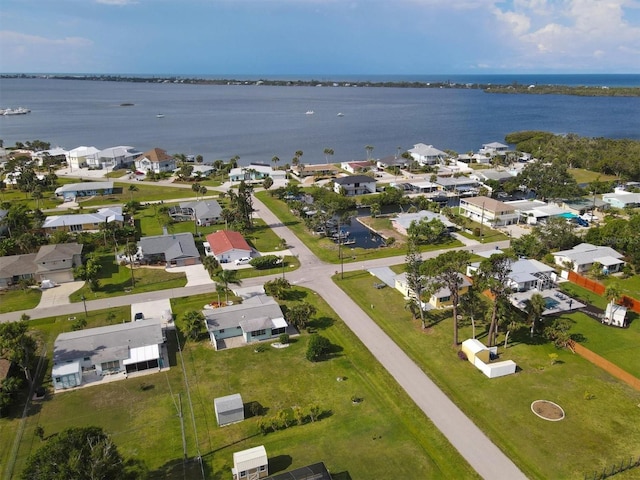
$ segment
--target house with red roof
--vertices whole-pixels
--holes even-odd
[[[239,232],[228,230],[221,230],[208,235],[204,244],[205,252],[208,256],[213,256],[221,263],[226,263],[233,262],[242,258],[250,257],[253,250],[244,238]]]

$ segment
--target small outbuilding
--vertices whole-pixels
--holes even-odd
[[[239,422],[244,420],[244,406],[242,398],[240,394],[234,394],[223,397],[214,398],[214,406],[217,422],[219,426],[224,426],[230,424]]]
[[[626,323],[626,319],[627,307],[615,304],[610,302],[607,306],[605,312],[602,322],[609,325],[620,327],[625,327]]]
[[[250,480],[255,480],[268,477],[268,459],[265,447],[262,445],[260,446],[234,453],[233,460],[234,467],[232,468],[233,480],[239,480],[243,479]]]
[[[476,358],[480,359],[482,362],[487,363],[490,361],[490,352],[488,348],[477,339],[468,339],[462,342],[461,350],[466,354],[468,361],[474,364]]]

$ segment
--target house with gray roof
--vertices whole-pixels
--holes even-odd
[[[249,343],[273,338],[287,331],[288,324],[278,303],[273,298],[266,295],[256,295],[245,300],[242,304],[203,310],[210,339],[216,350],[227,348],[229,343],[233,343],[232,339],[239,337],[242,343]]]
[[[101,208],[96,212],[92,213],[57,215],[47,216],[44,221],[42,227],[45,233],[49,235],[56,231],[79,232],[94,232],[99,231],[101,225],[112,223],[122,226],[124,219],[121,206],[113,206],[113,207]]]
[[[440,221],[449,229],[455,229],[456,225],[449,221],[447,217],[443,215],[425,210],[413,213],[405,213],[399,214],[394,218],[391,219],[392,226],[400,233],[404,235],[408,235],[408,229],[412,224],[414,222],[419,222],[423,220],[430,221],[438,219]]]
[[[16,285],[22,280],[29,280],[33,279],[36,271],[35,258],[37,254],[31,254],[6,256],[0,257],[0,288],[7,288],[11,286]]]
[[[57,283],[66,283],[74,280],[73,269],[82,264],[81,253],[84,245],[75,243],[43,245],[36,254],[16,255],[0,257],[0,288],[6,288],[17,284],[22,280],[32,280],[38,283],[47,280]]]
[[[376,193],[376,181],[374,178],[363,175],[351,175],[349,176],[341,177],[334,179],[334,191],[337,193],[343,193],[347,196],[361,195],[365,194]]]
[[[569,250],[565,250],[552,253],[556,264],[565,267],[570,264],[572,270],[577,273],[581,273],[588,272],[596,262],[601,265],[604,274],[614,273],[620,271],[624,265],[623,255],[619,253],[612,248],[607,246],[598,246],[587,243],[582,243]]]
[[[439,163],[449,156],[446,153],[436,148],[432,145],[427,145],[423,143],[418,143],[412,148],[408,150],[415,161],[421,165],[433,165]]]
[[[52,377],[54,389],[58,391],[97,381],[102,377],[109,375],[120,375],[125,379],[127,373],[143,371],[157,371],[169,365],[163,359],[163,345],[165,341],[160,321],[146,321],[144,322],[131,322],[69,332],[59,334],[54,343]]]
[[[195,221],[198,226],[207,226],[220,222],[221,216],[222,208],[215,199],[209,200],[182,202],[176,207],[172,207],[169,212],[170,217],[177,221]]]
[[[511,264],[507,280],[508,286],[514,291],[519,292],[523,292],[536,289],[541,292],[556,287],[555,281],[556,277],[554,268],[534,259],[521,258],[515,261]],[[480,262],[474,262],[467,266],[467,276],[473,276],[480,266]],[[499,254],[504,253],[499,250],[486,252],[490,255],[494,253]]]
[[[85,182],[81,183],[67,184],[57,188],[55,191],[55,196],[63,197],[64,201],[73,201],[78,197],[109,195],[113,193],[114,186],[114,182],[110,181],[106,181],[102,182]]]
[[[138,242],[138,250],[135,257],[142,263],[149,264],[155,264],[164,263],[168,266],[182,266],[200,264],[200,255],[195,243],[192,233],[168,233],[165,228],[165,233],[162,235],[150,236],[141,238]]]

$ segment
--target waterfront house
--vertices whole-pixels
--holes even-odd
[[[245,344],[274,338],[287,331],[288,324],[278,303],[271,297],[264,295],[257,295],[244,300],[242,304],[227,306],[222,308],[204,309],[202,312],[205,317],[207,329],[212,344],[216,350],[227,348],[229,343],[240,342]]]
[[[100,151],[96,156],[97,158],[95,168],[116,170],[117,169],[126,169],[133,168],[136,158],[140,156],[143,153],[131,146],[115,146]]]
[[[346,171],[352,174],[358,174],[365,173],[375,168],[375,162],[371,160],[367,160],[363,161],[341,162],[341,169]]]
[[[435,182],[439,187],[440,190],[457,194],[470,194],[477,191],[480,185],[478,181],[472,178],[464,176],[456,177],[452,176],[448,177],[437,176]]]
[[[517,223],[519,216],[514,207],[500,201],[484,196],[476,196],[478,197],[464,198],[460,198],[460,213],[476,222],[486,225],[497,226],[503,226]]]
[[[163,362],[162,355],[164,340],[161,322],[151,320],[143,322],[129,322],[59,334],[54,343],[53,358],[52,381],[55,392],[97,381],[107,375],[120,375],[125,379],[127,373],[143,371],[157,371],[168,365]]]
[[[409,227],[411,226],[413,222],[419,222],[426,219],[428,221],[436,219],[440,221],[449,229],[455,229],[456,225],[449,221],[447,217],[443,215],[425,210],[413,213],[402,213],[391,219],[392,227],[401,234],[407,236]]]
[[[70,184],[66,184],[60,187],[55,190],[55,195],[60,197],[61,196],[65,202],[70,201],[74,201],[78,197],[84,197],[106,195],[112,194],[114,189],[114,181],[103,181],[101,182],[87,182]]]
[[[441,163],[447,157],[446,153],[436,148],[432,145],[427,145],[423,143],[419,143],[409,150],[408,151],[416,162],[421,165],[432,165]]]
[[[150,171],[157,174],[167,172],[173,172],[176,168],[176,160],[164,150],[159,148],[155,148],[150,150],[135,158],[134,162],[136,170],[145,173]]]
[[[205,252],[208,256],[213,256],[221,263],[229,263],[242,258],[251,257],[253,249],[239,232],[227,230],[221,230],[208,235],[204,244]]]
[[[92,213],[71,214],[47,216],[44,221],[42,228],[48,236],[56,231],[79,232],[95,232],[100,230],[100,226],[112,223],[120,227],[123,225],[124,217],[122,213],[122,207],[118,206],[101,208],[96,212]]]
[[[138,244],[138,250],[135,257],[142,263],[149,264],[165,263],[167,267],[172,266],[183,266],[200,264],[200,256],[193,237],[192,233],[174,233],[170,234],[166,232],[162,235],[150,236],[141,238]]]
[[[274,170],[271,166],[264,164],[251,163],[249,166],[234,168],[230,171],[229,175],[230,181],[234,182],[245,181],[261,181],[270,176],[274,180],[282,180],[286,179],[286,172],[283,170]]]
[[[376,193],[376,179],[363,175],[353,175],[344,177],[336,178],[334,182],[334,191],[348,196],[361,195],[365,194]]]
[[[620,271],[624,265],[623,256],[611,247],[605,246],[598,246],[587,243],[582,243],[568,250],[565,250],[552,253],[556,264],[566,268],[570,265],[570,269],[579,274],[589,272],[595,263],[602,265],[602,273],[606,274],[613,273]]]
[[[312,176],[313,177],[333,177],[338,174],[339,170],[335,165],[331,164],[303,164],[301,163],[292,167],[292,173],[301,179]]]
[[[89,166],[89,163],[95,164],[99,150],[95,147],[79,146],[67,152],[67,161],[70,171],[77,170]]]

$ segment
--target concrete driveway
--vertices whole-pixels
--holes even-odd
[[[84,285],[85,281],[76,281],[61,284],[53,288],[45,289],[42,290],[42,294],[40,302],[36,308],[47,308],[58,305],[65,304],[70,304],[69,295],[80,289]]]
[[[196,264],[198,265],[180,266],[166,268],[168,272],[184,272],[187,277],[187,282],[186,286],[189,287],[199,285],[207,285],[215,283],[211,279],[208,273],[202,264]]]

